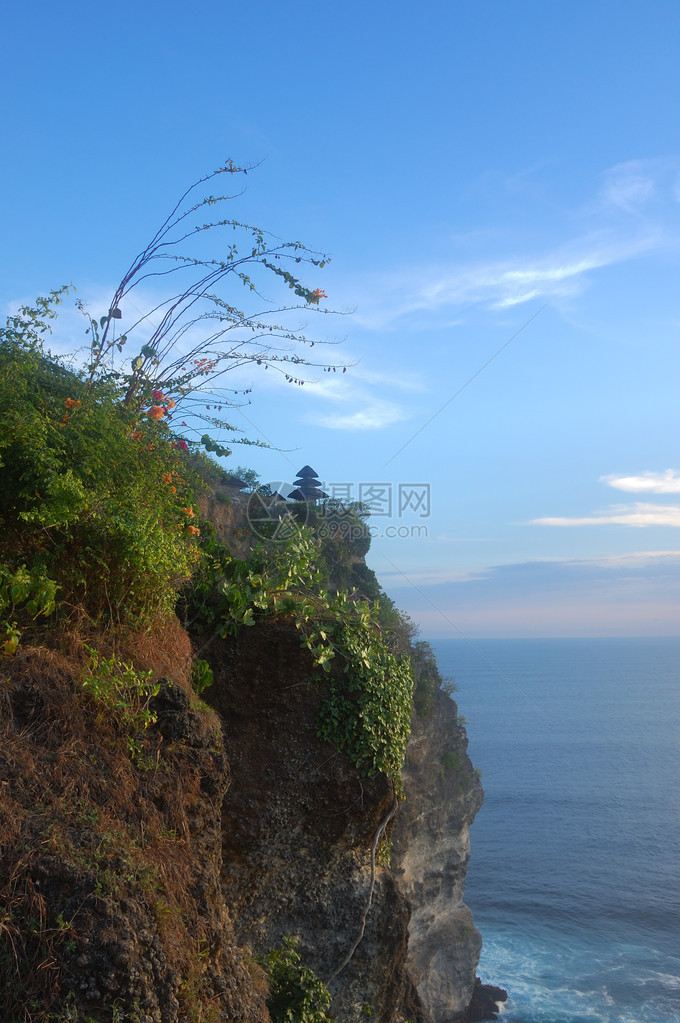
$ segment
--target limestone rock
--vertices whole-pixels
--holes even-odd
[[[409,906],[388,870],[378,867],[364,936],[347,966],[335,976],[359,934],[371,886],[370,851],[376,829],[392,807],[393,791],[384,774],[363,780],[352,764],[316,735],[322,688],[312,677],[313,664],[293,626],[274,623],[245,630],[210,653],[216,683],[205,694],[222,718],[232,782],[223,804],[223,882],[239,941],[263,953],[280,946],[286,934],[298,937],[304,961],[328,984],[334,997],[333,1014],[345,1021],[372,1019],[389,1023],[406,1007],[413,1019],[415,993],[405,967]]]
[[[483,801],[482,787],[468,756],[465,729],[459,724],[456,705],[444,692],[438,691],[432,716],[420,718],[414,713],[403,778],[406,799],[400,809],[393,845],[392,866],[399,885],[411,906],[407,963],[422,1003],[434,1023],[448,1023],[456,1018],[463,1019],[472,997],[482,938],[474,926],[472,915],[463,902],[464,883],[470,853],[469,826]]]

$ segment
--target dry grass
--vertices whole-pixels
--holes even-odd
[[[62,627],[57,631],[44,637],[44,643],[67,659],[69,664],[85,666],[88,660],[86,646],[95,647],[105,658],[114,657],[122,661],[132,662],[139,671],[152,671],[154,679],[167,678],[177,684],[189,687],[193,656],[189,637],[176,617],[160,619],[149,630],[139,631],[119,627],[107,630],[93,630],[84,623],[72,623],[69,629]]]
[[[77,681],[87,662],[86,644],[98,647],[104,656],[114,655],[186,687],[190,668],[190,643],[177,622],[152,635],[89,636],[73,633],[48,646],[23,649],[0,662],[0,987],[4,1019],[13,1023],[53,1023],[81,996],[73,989],[84,959],[90,962],[120,945],[122,932],[129,933],[133,956],[136,936],[145,931],[157,935],[168,975],[176,978],[177,997],[186,1018],[208,1018],[213,998],[207,975],[214,966],[206,951],[215,951],[215,910],[197,901],[197,861],[210,808],[202,784],[216,767],[210,748],[165,741],[157,728],[149,728],[143,740],[143,756],[133,763],[121,728],[111,714],[105,715]],[[101,1001],[89,1000],[86,1014],[101,1022],[113,1020],[111,999],[102,992]],[[206,735],[215,730],[214,716],[206,724]],[[120,967],[123,978],[128,968],[124,961]]]

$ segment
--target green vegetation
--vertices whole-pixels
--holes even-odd
[[[195,691],[199,695],[211,686],[214,680],[213,672],[209,664],[206,660],[197,657],[192,664],[192,684]]]
[[[19,615],[21,609],[33,619],[43,615],[50,615],[55,609],[56,583],[46,577],[42,568],[34,566],[30,571],[23,564],[13,571],[6,565],[0,563],[0,615],[4,621],[4,636],[0,632],[0,642],[3,642],[3,654],[10,655],[14,653],[19,643],[21,635],[15,615]]]
[[[389,868],[391,864],[392,844],[392,837],[384,835],[380,841],[376,852],[375,861],[377,865]]]
[[[107,378],[89,382],[44,351],[43,336],[61,295],[55,292],[32,309],[24,308],[0,332],[0,466],[4,481],[0,496],[0,571],[4,580],[15,579],[9,586],[13,618],[19,628],[28,627],[38,614],[48,614],[56,608],[59,614],[143,624],[173,609],[177,585],[188,578],[198,555],[190,474],[181,448],[166,424],[147,414],[126,409],[119,387]],[[16,600],[22,579],[26,599]]]
[[[415,684],[414,695],[414,706],[418,716],[425,718],[430,716],[433,711],[436,692],[443,686],[444,682],[437,666],[435,656],[429,643],[421,640],[413,644],[411,652],[411,660]]]
[[[321,710],[319,735],[346,753],[364,775],[382,771],[395,780],[399,778],[409,733],[413,684],[409,658],[391,653],[381,633],[377,609],[366,600],[353,599],[344,591],[329,592],[323,585],[323,574],[317,569],[318,543],[310,531],[300,526],[283,542],[258,544],[246,560],[233,560],[228,551],[213,539],[206,544],[203,559],[186,594],[188,616],[225,637],[265,619],[278,618],[291,621],[299,632],[302,644],[311,652],[318,680],[324,680],[328,691]]]
[[[270,990],[267,1005],[273,1023],[332,1023],[331,1018],[325,1013],[331,1003],[331,996],[325,985],[311,969],[303,966],[297,941],[288,935],[282,947],[261,957],[260,961],[269,976]]]
[[[117,721],[126,738],[129,751],[133,759],[141,757],[144,734],[147,728],[156,721],[156,716],[149,708],[150,700],[159,693],[159,684],[151,684],[152,671],[138,672],[132,665],[121,662],[114,658],[102,658],[98,651],[88,647],[90,662],[88,669],[81,677],[80,682],[85,691],[108,712],[112,712],[113,720]]]
[[[461,768],[462,760],[460,754],[450,751],[446,751],[441,758],[442,770],[443,774],[452,773],[457,773]]]
[[[349,591],[355,590],[372,599],[377,593],[366,593],[363,558],[369,550],[371,539],[367,523],[370,514],[364,506],[356,501],[345,505],[336,500],[328,499],[322,505],[302,504],[300,514],[319,542],[318,566],[327,581],[329,589]]]

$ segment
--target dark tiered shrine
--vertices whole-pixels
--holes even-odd
[[[298,473],[298,477],[294,482],[295,488],[288,496],[289,500],[309,502],[327,498],[327,494],[320,489],[320,482],[316,472],[309,465],[305,465]]]

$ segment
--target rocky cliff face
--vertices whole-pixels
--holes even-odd
[[[439,691],[433,713],[424,720],[414,715],[403,779],[405,795],[387,829],[393,842],[392,870],[377,865],[372,885],[371,849],[377,829],[393,808],[393,794],[384,776],[363,780],[351,764],[316,737],[320,690],[312,678],[312,665],[293,628],[282,625],[244,630],[236,640],[223,641],[211,656],[217,680],[207,696],[222,718],[233,779],[223,809],[223,876],[239,939],[263,951],[280,944],[287,933],[301,938],[306,960],[329,985],[335,997],[334,1010],[340,1019],[357,1020],[370,1011],[376,1019],[387,1021],[401,1016],[443,1023],[464,1018],[473,993],[482,940],[462,899],[469,852],[469,825],[483,801],[481,785],[468,756],[465,730],[458,722],[456,703]],[[349,962],[337,973],[360,935],[366,910],[365,932]]]
[[[421,718],[414,714],[403,776],[405,799],[398,816],[393,848],[392,863],[397,883],[411,907],[407,964],[421,1000],[435,1023],[444,1023],[463,1018],[472,998],[482,939],[473,923],[472,915],[463,902],[465,878],[470,851],[469,826],[483,801],[482,787],[467,754],[467,740],[464,728],[459,724],[456,704],[440,690],[436,695],[432,716]]]
[[[253,533],[248,520],[248,509],[251,498],[250,494],[241,492],[234,487],[217,484],[213,490],[198,492],[197,497],[201,518],[210,521],[215,528],[218,539],[226,545],[235,558],[245,558],[260,537]],[[256,500],[251,512],[256,519],[259,508]]]
[[[364,780],[346,758],[316,737],[321,688],[312,678],[312,661],[293,626],[281,624],[243,629],[237,638],[223,641],[210,652],[216,682],[206,695],[222,719],[233,781],[223,803],[223,881],[239,941],[263,952],[280,945],[287,934],[299,937],[304,960],[327,983],[334,997],[333,1013],[343,1020],[366,1019],[368,1013],[380,1022],[417,1014],[417,996],[406,967],[409,907],[390,872],[379,866],[371,870],[371,848],[380,825],[393,812],[394,794],[384,775]]]
[[[111,714],[81,689],[84,652],[28,648],[5,662],[0,677],[0,978],[5,1018],[22,1022],[61,1012],[63,1018],[168,1023],[194,1019],[268,1023],[266,984],[253,955],[281,946],[286,935],[297,936],[304,961],[327,983],[334,997],[332,1013],[342,1021],[445,1023],[462,1019],[472,993],[480,940],[461,897],[469,851],[468,826],[482,799],[453,702],[440,693],[432,717],[414,720],[404,774],[405,801],[396,805],[392,786],[382,774],[368,780],[315,733],[322,689],[312,678],[312,663],[293,626],[271,621],[243,630],[234,639],[214,640],[206,650],[215,671],[215,684],[206,693],[215,715],[193,697],[187,680],[191,656],[186,635],[176,624],[151,637],[133,637],[115,652],[165,679],[153,703],[159,719],[143,736],[143,755],[130,758],[127,741]]]

